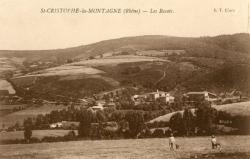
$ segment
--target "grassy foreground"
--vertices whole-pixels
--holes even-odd
[[[163,158],[167,159],[176,158],[181,158],[185,159],[190,158],[203,158],[226,159],[226,158],[243,159],[250,158],[250,136],[220,136],[216,138],[220,141],[222,148],[221,153],[217,150],[211,150],[210,137],[176,138],[177,142],[181,147],[177,150],[173,152],[169,150],[167,138],[144,139],[116,140],[104,140],[82,141],[63,142],[51,143],[26,144],[6,145],[0,145],[0,158],[6,158],[15,159],[24,158],[26,159],[33,158],[44,159],[42,158],[51,159],[76,159],[81,158],[85,159],[122,158],[134,158],[132,159],[147,158],[149,159],[154,158],[159,159]]]

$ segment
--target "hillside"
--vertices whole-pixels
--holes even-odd
[[[233,116],[250,116],[250,102],[248,101],[249,102],[244,102],[228,104],[220,105],[214,105],[213,108],[217,109],[215,110],[226,112]],[[169,122],[171,117],[176,113],[180,112],[182,115],[184,111],[183,110],[181,111],[174,112],[167,114],[163,115],[149,121],[148,123],[161,122]],[[192,113],[194,113],[194,109],[191,109]]]
[[[23,121],[29,117],[35,117],[40,114],[47,114],[54,110],[60,110],[68,108],[66,107],[68,106],[60,105],[53,105],[48,104],[46,105],[38,106],[34,105],[27,107],[29,106],[26,106],[27,108],[23,110],[22,110],[7,114],[8,115],[2,115],[0,118],[0,125],[4,125],[3,124],[7,127],[12,126],[17,123],[21,125],[23,124]],[[8,107],[10,106],[9,104]]]
[[[109,52],[120,51],[147,50],[167,50],[182,49],[186,50],[190,55],[197,56],[214,57],[225,58],[229,58],[228,55],[233,57],[237,57],[237,55],[245,54],[249,55],[250,49],[249,42],[250,44],[250,34],[241,33],[240,34],[228,35],[223,35],[212,37],[207,37],[189,38],[165,36],[155,35],[150,35],[134,37],[128,37],[103,41],[88,45],[86,45],[64,49],[46,50],[22,50],[18,51],[4,50],[0,50],[0,57],[12,57],[25,58],[29,60],[41,60],[50,59],[63,60],[73,58],[87,58],[90,56],[94,56],[102,54]]]
[[[7,70],[14,70],[14,75],[10,80],[18,94],[22,96],[28,87],[31,93],[36,97],[48,98],[47,96],[52,97],[58,95],[80,97],[93,94],[123,86],[136,86],[153,90],[157,89],[175,92],[194,90],[207,90],[218,93],[235,89],[241,90],[246,94],[250,88],[250,64],[250,35],[241,33],[232,35],[223,35],[212,37],[206,37],[190,38],[152,35],[133,37],[128,37],[103,41],[88,45],[64,49],[48,50],[11,51],[1,50],[0,55]]]

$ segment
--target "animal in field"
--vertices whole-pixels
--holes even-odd
[[[176,149],[180,149],[180,145],[176,144]]]

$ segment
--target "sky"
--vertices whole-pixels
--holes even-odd
[[[34,1],[26,0],[0,0],[0,50],[40,50],[66,48],[71,47],[88,44],[104,40],[130,36],[149,35],[166,35],[186,37],[213,36],[223,34],[231,34],[244,32],[248,32],[247,26],[248,12],[248,6],[249,0],[190,0],[186,1],[180,0],[93,0],[38,0]],[[159,11],[160,8],[168,10],[173,10],[173,13],[161,14],[151,14],[147,12],[139,14],[61,14],[41,13],[41,8],[78,8],[82,9],[95,8],[119,8],[123,9],[130,8],[139,9],[149,11],[151,8]],[[221,12],[214,12],[214,9],[218,10],[220,8],[224,9],[229,8],[234,11],[229,13]]]

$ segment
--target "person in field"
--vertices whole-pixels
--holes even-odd
[[[173,133],[171,133],[169,138],[169,142],[170,150],[174,150],[175,143],[175,139],[173,135]]]
[[[213,134],[211,137],[212,150],[213,149],[221,149],[221,147],[220,143],[218,143],[216,138]]]

